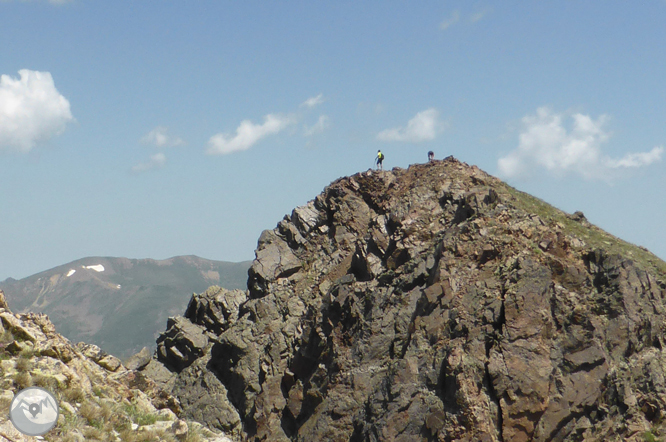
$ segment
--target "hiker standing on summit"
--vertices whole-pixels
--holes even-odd
[[[384,154],[380,151],[382,150],[378,150],[377,156],[376,159],[377,169],[379,170],[383,170],[383,166]]]

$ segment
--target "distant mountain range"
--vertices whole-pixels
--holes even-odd
[[[192,293],[201,293],[211,286],[216,285],[230,289],[245,289],[250,261],[236,263],[209,260],[194,256],[179,256],[164,260],[116,258],[112,257],[88,257],[18,280],[10,278],[0,283],[0,289],[4,291],[10,308],[16,312],[42,312],[47,314],[60,332],[73,342],[83,341],[97,345],[107,352],[122,358],[129,356],[145,346],[154,349],[158,332],[164,330],[167,318],[184,312]]]

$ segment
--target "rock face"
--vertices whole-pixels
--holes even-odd
[[[145,367],[179,399],[185,416],[251,441],[584,441],[640,441],[659,432],[666,412],[665,287],[666,264],[644,249],[627,244],[589,224],[583,216],[571,216],[514,189],[474,167],[449,159],[387,172],[369,172],[334,181],[324,192],[261,235],[245,293],[214,289],[192,299],[184,318],[173,318],[159,342],[157,358]]]

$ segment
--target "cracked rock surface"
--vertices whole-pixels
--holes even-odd
[[[245,293],[213,289],[192,299],[184,318],[174,318],[162,339],[164,350],[147,366],[180,401],[184,415],[248,441],[624,441],[642,441],[647,431],[659,433],[666,409],[666,356],[664,352],[665,264],[646,250],[623,242],[588,223],[584,216],[571,216],[508,186],[475,167],[451,159],[382,172],[370,171],[334,181],[317,198],[286,216],[276,228],[261,235]]]

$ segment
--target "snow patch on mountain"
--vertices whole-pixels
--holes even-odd
[[[94,270],[98,272],[103,272],[105,269],[103,265],[99,264],[95,265],[87,266],[81,266],[86,269],[90,269]]]

